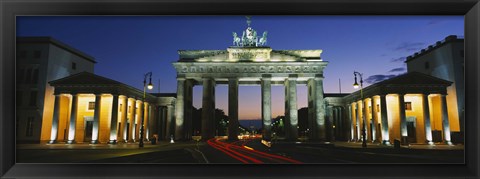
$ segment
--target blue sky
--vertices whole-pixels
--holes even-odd
[[[160,92],[176,93],[176,73],[171,63],[179,59],[177,50],[224,50],[232,44],[232,32],[239,34],[246,28],[245,16],[64,16],[19,16],[17,20],[17,36],[50,36],[90,55],[96,59],[95,73],[130,85],[142,90],[143,73],[152,71],[155,87],[154,92],[158,92],[158,80],[160,80]],[[326,93],[339,93],[339,80],[340,78],[342,94],[353,92],[353,70],[358,71],[364,74],[365,87],[378,80],[384,79],[406,72],[404,58],[450,35],[464,35],[464,16],[252,16],[252,27],[259,32],[268,31],[268,46],[276,50],[303,49],[323,49],[322,58],[329,63],[324,72],[324,89]],[[240,97],[239,104],[240,119],[259,119],[261,115],[260,100],[260,86],[241,86],[239,90]],[[273,116],[282,115],[284,108],[284,86],[273,86],[272,91],[272,106]],[[216,107],[228,112],[227,86],[217,86],[216,95]],[[307,106],[306,86],[298,86],[298,108]],[[202,87],[197,85],[194,89],[194,107],[201,108]]]

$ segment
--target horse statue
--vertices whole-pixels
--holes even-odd
[[[266,30],[263,34],[263,35],[260,39],[258,44],[260,45],[258,46],[262,46],[266,45],[267,41],[267,32]]]
[[[239,38],[236,32],[233,32],[233,45],[236,46],[240,46],[240,40],[241,42],[240,36]]]

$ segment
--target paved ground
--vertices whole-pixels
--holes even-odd
[[[223,163],[230,164],[245,163],[218,149],[211,146],[204,142],[197,143],[198,142],[177,142],[173,144],[166,142],[161,142],[154,146],[146,142],[144,148],[139,148],[137,143],[112,145],[108,144],[22,144],[17,145],[17,162],[20,163]],[[366,148],[361,148],[361,142],[308,143],[276,142],[270,148],[260,143],[260,139],[240,144],[242,144],[254,150],[297,160],[303,163],[463,163],[464,159],[464,145],[447,145],[441,144],[429,145],[413,144],[396,149],[391,146],[369,143]],[[251,153],[245,150],[239,150],[237,146],[236,151],[248,156],[261,157],[257,154]]]

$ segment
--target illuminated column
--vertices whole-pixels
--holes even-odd
[[[101,94],[95,94],[95,101],[94,116],[92,136],[92,140],[91,143],[96,144],[100,142],[98,140],[99,136],[99,122],[100,118],[101,102]]]
[[[135,139],[134,137],[135,142],[139,141],[140,138],[139,137],[141,124],[141,120],[143,117],[143,108],[144,102],[140,100],[137,101],[138,105],[138,108],[136,108],[136,115],[137,113],[135,120],[136,127],[135,128]]]
[[[184,123],[183,127],[184,135],[184,139],[189,140],[192,138],[192,129],[193,105],[193,81],[191,80],[187,80],[185,81],[184,92]]]
[[[183,139],[183,134],[184,116],[184,108],[185,102],[184,104],[185,88],[185,82],[186,82],[185,78],[181,77],[177,77],[177,97],[176,102],[175,129],[175,140],[179,140]],[[170,138],[170,136],[167,137]]]
[[[405,96],[405,94],[398,94],[399,104],[400,122],[400,130],[402,143],[404,144],[408,143],[407,138],[408,136],[406,122],[405,104],[404,98]]]
[[[113,97],[111,114],[110,123],[110,139],[109,143],[112,144],[116,144],[117,142],[117,133],[118,115],[118,109],[119,103],[118,105],[119,98],[118,100],[119,96],[118,94],[112,94]]]
[[[370,112],[371,116],[372,116],[370,121],[372,130],[371,128],[372,134],[371,132],[372,142],[375,142],[377,140],[376,137],[376,123],[377,119],[375,111],[374,101],[374,97],[372,96],[370,99],[370,104],[371,108]]]
[[[430,122],[430,113],[429,109],[428,96],[429,94],[426,93],[422,95],[423,99],[422,101],[423,111],[424,121],[425,131],[426,143],[431,145],[432,144],[433,144],[431,127]]]
[[[134,130],[135,126],[136,108],[136,100],[134,97],[130,105],[130,116],[129,121],[128,138],[128,142],[134,142],[135,137]]]
[[[239,125],[238,116],[238,79],[236,78],[231,78],[230,80],[229,78],[228,91],[228,110],[229,110],[228,114],[229,118],[228,131],[229,131],[228,135],[228,139],[231,140],[238,140],[238,129]]]
[[[211,78],[204,78],[203,81],[203,90],[202,111],[202,140],[207,140],[213,138],[215,134],[214,120],[215,118],[215,81]]]
[[[152,106],[154,105],[149,104],[147,111],[148,115],[148,121],[146,131],[147,129],[146,135],[147,140],[148,140],[153,137],[153,133],[155,133],[153,128],[154,126],[153,114],[153,110]]]
[[[165,117],[165,139],[170,140],[170,138],[174,133],[173,127],[172,127],[174,123],[173,114],[173,105],[169,104],[168,104],[166,108],[164,110],[166,114]]]
[[[143,137],[144,141],[148,141],[148,136],[149,132],[148,128],[149,116],[149,109],[148,111],[150,104],[148,102],[144,102],[143,109],[142,107],[143,111],[142,111],[144,115],[143,116],[143,128],[144,132],[143,133]]]
[[[352,116],[353,115],[352,110],[353,109],[352,106],[351,102],[349,103],[348,104],[348,118],[350,126],[350,141],[354,141],[355,137],[354,124]]]
[[[167,132],[168,132],[166,137],[169,141],[172,134],[173,135],[175,132],[173,126],[175,123],[174,118],[175,116],[173,114],[174,110],[173,112],[173,106],[172,104],[168,104],[167,109],[167,130],[168,128]]]
[[[355,101],[356,107],[356,121],[357,137],[357,141],[361,141],[362,140],[361,129],[362,127],[360,121],[360,119],[361,115],[360,117],[361,108],[357,101],[356,103]]]
[[[270,76],[266,76],[264,75],[261,80],[261,84],[262,96],[261,95],[262,103],[262,112],[263,132],[263,139],[270,141],[271,137],[271,78]]]
[[[386,99],[386,95],[385,94],[381,94],[380,96],[380,100],[381,112],[380,110],[381,116],[381,121],[382,141],[383,139],[382,143],[386,145],[388,145],[390,144],[389,137],[388,118],[387,113]]]
[[[120,137],[119,135],[117,139],[120,138],[119,141],[120,142],[126,142],[125,139],[127,138],[126,134],[127,128],[127,124],[128,104],[128,98],[126,95],[124,99],[123,98],[122,113],[120,125]]]
[[[60,106],[61,95],[59,94],[55,94],[54,108],[54,112],[53,116],[52,123],[51,135],[49,143],[52,144],[56,142],[58,133],[58,124],[59,120]]]
[[[323,140],[327,139],[326,138],[325,116],[325,113],[326,115],[325,109],[323,89],[323,77],[321,76],[317,76],[309,81],[311,83],[312,91],[311,89],[312,95],[312,103],[313,105],[312,118],[314,126],[310,127],[315,129],[315,134],[316,134],[314,139]]]
[[[74,94],[76,93],[72,94],[71,112],[71,114],[69,124],[68,143],[70,144],[75,143],[75,142],[76,122],[78,110],[78,94]]]
[[[298,138],[298,128],[297,130],[298,122],[298,112],[297,105],[296,84],[296,75],[290,75],[285,81],[285,101],[286,99],[285,108],[285,116],[286,120],[285,127],[286,136],[287,140],[297,140]]]
[[[366,98],[362,99],[362,110],[363,108],[362,117],[362,130],[363,128],[363,124],[365,127],[366,141],[368,141],[370,137],[370,123],[368,119],[368,104]]]
[[[448,115],[447,105],[446,98],[446,94],[441,94],[442,115],[442,123],[443,137],[444,143],[451,145],[451,138],[449,122]]]

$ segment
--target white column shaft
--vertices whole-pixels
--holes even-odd
[[[121,125],[119,129],[120,131],[120,136],[118,136],[119,141],[124,142],[125,142],[126,137],[127,125],[126,126],[127,122],[128,106],[128,97],[125,96],[122,106],[121,121]]]
[[[264,128],[263,135],[263,139],[267,140],[268,142],[271,138],[271,89],[271,78],[267,78],[263,77],[261,82],[261,86],[262,94],[261,99],[262,97],[262,114],[263,130]]]
[[[95,94],[95,101],[94,116],[92,136],[92,143],[99,143],[99,127],[100,119],[101,101],[101,94]]]
[[[286,111],[284,112],[288,113],[285,115],[286,121],[285,128],[287,140],[297,140],[298,136],[298,128],[297,130],[298,122],[298,111],[297,106],[296,85],[296,79],[294,78],[288,78],[285,82],[286,93],[285,98],[287,100],[286,107],[285,105]]]
[[[178,140],[183,139],[183,134],[184,120],[184,108],[185,102],[184,104],[185,88],[185,84],[186,80],[183,78],[178,78],[177,81],[177,96],[176,103],[175,122],[175,139]]]
[[[451,142],[451,133],[449,123],[448,112],[447,108],[447,104],[446,95],[442,94],[441,96],[442,114],[442,121],[443,139],[445,143],[450,144]]]
[[[51,135],[49,144],[50,143],[54,143],[57,141],[58,131],[59,116],[60,112],[60,104],[61,96],[58,94],[55,95],[54,108],[54,112],[52,122]]]
[[[382,140],[383,140],[382,143],[385,144],[389,144],[389,134],[388,121],[387,108],[386,99],[386,95],[380,95],[380,100],[381,112],[380,110],[381,116],[381,122]]]
[[[204,80],[203,78],[203,90],[202,111],[202,140],[207,140],[213,138],[215,135],[215,127],[214,123],[215,115],[215,83],[213,79],[209,78],[205,78]]]
[[[118,109],[119,105],[118,103],[119,99],[119,95],[114,94],[113,97],[112,106],[111,117],[110,122],[111,120],[110,127],[110,143],[115,144],[117,141],[117,133],[118,115]]]
[[[422,97],[423,114],[424,118],[424,124],[426,141],[425,142],[429,144],[432,144],[432,134],[430,120],[430,115],[428,98],[428,94],[423,94]]]
[[[77,120],[78,102],[78,94],[72,94],[71,112],[69,124],[68,142],[69,143],[74,143],[75,141],[76,124]]]

